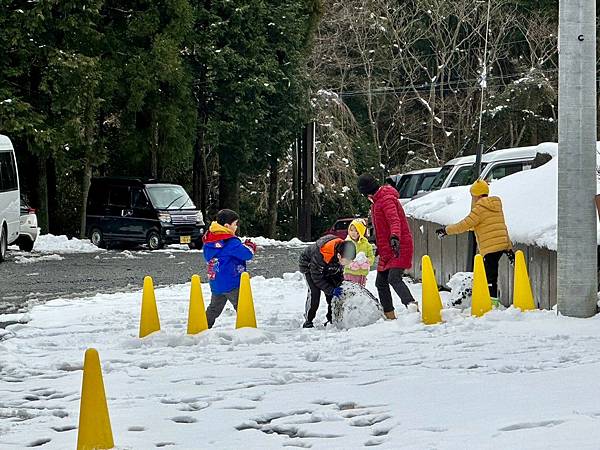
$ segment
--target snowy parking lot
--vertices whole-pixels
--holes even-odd
[[[152,275],[157,285],[163,286],[188,282],[193,274],[206,275],[206,265],[201,252],[184,246],[174,245],[152,253],[143,247],[105,251],[94,246],[87,240],[68,239],[64,236],[44,235],[37,241],[33,253],[20,252],[15,247],[9,252],[7,262],[0,265],[0,314],[27,310],[30,306],[56,298],[67,298],[89,296],[99,293],[130,292],[141,288],[144,275]],[[285,273],[297,270],[298,255],[303,247],[298,241],[281,242],[258,237],[258,251],[255,259],[249,263],[249,273],[268,277],[281,276]]]
[[[2,360],[0,368],[0,448],[18,449],[33,445],[45,449],[74,448],[76,440],[84,349],[91,347],[99,349],[115,443],[118,449],[180,448],[247,449],[294,448],[347,449],[375,446],[388,449],[594,449],[600,441],[600,388],[595,381],[600,367],[600,335],[598,317],[584,320],[559,317],[552,311],[495,310],[478,320],[456,309],[443,310],[444,324],[432,326],[421,325],[419,314],[399,310],[399,319],[345,331],[331,328],[300,329],[305,298],[305,283],[298,273],[278,278],[253,277],[252,283],[259,329],[234,330],[235,314],[230,308],[218,319],[215,328],[196,336],[185,336],[190,284],[166,287],[155,290],[163,330],[142,340],[137,339],[141,292],[102,294],[82,299],[56,299],[32,309],[22,323],[7,327],[0,345]],[[411,284],[412,294],[421,299],[420,285]],[[325,321],[323,304],[316,323]],[[374,292],[374,272],[367,286]],[[209,298],[208,285],[203,285],[205,301]]]

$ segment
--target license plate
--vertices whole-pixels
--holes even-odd
[[[191,236],[181,236],[180,239],[180,243],[183,244],[187,244],[191,243]]]

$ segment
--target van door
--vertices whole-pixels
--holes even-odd
[[[129,213],[130,207],[130,198],[129,187],[124,185],[111,185],[109,188],[108,211],[107,234],[113,240],[125,239],[131,234],[131,230],[129,228],[131,222]]]
[[[141,242],[145,242],[147,233],[157,223],[156,215],[143,188],[133,187],[130,189],[131,195],[131,212],[132,212],[130,228],[131,234],[131,238],[138,240]]]
[[[8,245],[12,243],[18,238],[20,223],[20,199],[17,168],[13,150],[5,151],[0,151],[0,225],[4,220],[7,225],[7,239]]]

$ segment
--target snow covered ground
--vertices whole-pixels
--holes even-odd
[[[507,225],[511,239],[516,243],[535,245],[555,250],[557,246],[557,178],[558,159],[554,157],[551,161],[538,168],[517,173],[496,181],[490,184],[490,195],[498,195],[502,198]],[[469,191],[470,186],[460,186],[436,191],[404,204],[405,213],[412,217],[447,225],[459,221],[469,213],[471,198]],[[539,145],[540,152],[556,154],[557,143],[545,143]],[[598,240],[600,244],[600,225]],[[600,143],[596,146],[600,152]]]
[[[234,330],[235,313],[229,308],[218,320],[215,328],[197,336],[185,336],[189,284],[158,289],[156,295],[163,330],[143,340],[137,338],[141,293],[103,295],[82,299],[57,299],[31,309],[28,322],[9,326],[0,344],[0,449],[19,449],[36,444],[43,449],[75,448],[84,349],[97,347],[102,362],[115,443],[119,449],[266,449],[288,447],[331,449],[347,449],[374,446],[387,449],[593,449],[600,443],[600,385],[596,382],[600,366],[600,318],[583,320],[560,317],[548,310],[523,314],[513,309],[492,312],[478,320],[456,310],[444,310],[444,325],[422,326],[417,313],[400,312],[399,319],[344,331],[333,328],[300,329],[306,291],[301,275],[292,274],[280,279],[252,279],[259,329]],[[414,295],[420,298],[420,285],[410,285]],[[367,284],[374,291],[374,273]],[[208,286],[203,286],[206,303],[209,297]],[[318,322],[325,319],[323,304]]]

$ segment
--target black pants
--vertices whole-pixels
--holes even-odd
[[[306,322],[313,322],[319,307],[321,295],[321,291],[314,282],[309,274],[305,274],[306,280],[308,285],[308,289],[306,305],[305,316]],[[332,295],[325,295],[328,306],[328,309],[326,317],[328,322],[331,322],[332,318],[332,311],[331,307]]]
[[[378,271],[375,285],[377,288],[381,305],[386,313],[394,311],[392,296],[390,289],[390,284],[405,306],[415,301],[409,289],[403,281],[404,269],[390,269],[386,271]]]
[[[487,280],[491,297],[498,298],[498,273],[499,261],[502,256],[505,252],[501,251],[487,254],[483,257]]]

